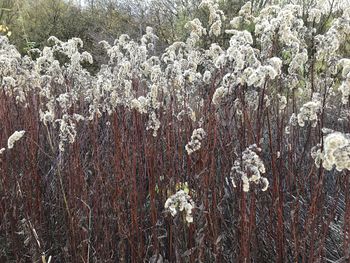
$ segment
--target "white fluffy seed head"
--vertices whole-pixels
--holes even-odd
[[[327,170],[331,170],[334,166],[339,172],[345,169],[350,170],[350,139],[348,135],[338,132],[334,132],[327,135],[324,140],[324,152],[315,157],[321,158],[323,162],[322,163],[323,167]],[[315,158],[315,162],[318,160]]]
[[[181,189],[167,199],[165,203],[164,208],[168,210],[174,218],[178,211],[182,212],[183,210],[186,214],[185,218],[188,223],[192,223],[193,222],[193,218],[192,211],[194,207],[194,203],[191,197],[185,190]]]
[[[22,137],[25,133],[25,131],[23,130],[21,131],[15,131],[8,139],[8,149],[12,149],[14,146],[15,142],[16,142],[22,138]]]

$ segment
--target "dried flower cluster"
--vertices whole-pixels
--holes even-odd
[[[262,150],[255,145],[251,145],[242,153],[241,160],[236,160],[233,165],[231,169],[231,180],[233,187],[236,187],[235,178],[239,177],[242,181],[243,185],[243,192],[249,192],[250,188],[250,183],[256,183],[254,184],[262,183],[263,186],[262,191],[266,191],[268,189],[269,183],[266,177],[261,176],[266,172],[264,164],[260,157],[257,155],[256,151],[260,151]]]
[[[324,141],[324,146],[322,152],[320,147],[315,147],[312,152],[312,156],[315,160],[315,164],[319,167],[322,160],[322,166],[327,170],[331,170],[335,167],[336,171],[341,171],[345,169],[350,170],[350,135],[338,132],[331,132],[325,136]]]
[[[16,142],[22,138],[25,133],[25,131],[23,130],[21,131],[15,131],[8,139],[8,149],[12,149],[14,146],[15,142]]]
[[[166,201],[164,205],[165,209],[169,210],[172,216],[176,215],[178,211],[185,211],[186,215],[186,220],[188,223],[192,223],[193,221],[192,209],[194,208],[194,203],[192,199],[188,193],[184,190],[179,190],[174,194],[169,197]]]
[[[344,58],[339,61],[339,64],[342,68],[342,73],[341,73],[343,80],[339,89],[341,91],[342,95],[342,102],[343,104],[347,104],[349,100],[350,92],[350,59],[348,59]]]
[[[312,101],[310,101],[304,104],[300,109],[300,111],[297,117],[298,122],[299,126],[303,127],[305,125],[305,121],[307,121],[311,122],[312,127],[316,127],[317,123],[318,115],[321,109],[321,103],[320,94],[314,92]]]
[[[191,136],[191,141],[185,146],[186,152],[187,150],[188,155],[190,155],[194,152],[199,150],[201,147],[201,142],[206,135],[206,133],[203,128],[199,128],[194,130]]]

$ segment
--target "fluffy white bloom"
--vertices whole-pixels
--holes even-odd
[[[230,21],[230,25],[231,25],[233,29],[238,29],[240,26],[242,22],[242,17],[240,16],[236,17],[235,17]]]
[[[269,180],[268,182],[267,178],[263,177],[261,179],[263,186],[262,191],[266,191],[268,189],[269,185]]]
[[[242,161],[238,160],[235,161],[233,166],[231,169],[231,174],[230,174],[233,185],[235,188],[234,178],[238,176],[241,178],[244,192],[249,192],[250,187],[250,183],[258,184],[259,182],[263,184],[262,190],[265,191],[267,190],[269,184],[267,179],[261,175],[265,173],[265,167],[263,162],[260,158],[255,151],[261,151],[255,144],[248,147],[242,154]]]
[[[16,81],[13,77],[9,76],[4,76],[2,80],[2,85],[4,86],[11,87],[15,87],[16,83]]]
[[[147,45],[149,49],[153,49],[154,45],[153,44],[158,38],[153,32],[153,28],[148,26],[146,28],[146,34],[144,34],[141,38],[141,46],[140,46],[137,48],[139,52],[140,55],[143,56],[142,53],[147,53],[147,47],[146,47]]]
[[[140,113],[142,114],[147,113],[148,101],[144,96],[141,96],[137,99],[135,99],[131,100],[130,105],[131,109],[135,109]]]
[[[203,35],[206,35],[206,30],[202,25],[201,21],[197,18],[193,19],[195,20],[190,21],[185,24],[185,28],[189,28],[190,29],[192,33],[194,33],[200,37]]]
[[[4,153],[3,152],[7,149],[5,148],[1,148],[0,151],[0,155]]]
[[[343,104],[347,104],[349,99],[350,93],[350,78],[347,80],[342,82],[342,83],[339,88],[339,90],[342,94],[342,102]]]
[[[212,76],[210,71],[208,70],[206,70],[203,75],[203,82],[207,84],[209,84],[211,77]]]
[[[270,55],[274,40],[277,36],[280,43],[287,46],[290,51],[293,51],[293,54],[298,52],[301,42],[304,36],[304,31],[305,27],[301,18],[301,14],[299,6],[293,5],[284,5],[283,7],[275,6],[271,5],[261,10],[259,15],[254,19],[255,25],[255,33],[258,37],[257,41],[261,43],[261,55],[266,58]]]
[[[304,51],[295,55],[291,62],[289,66],[288,71],[291,74],[299,74],[299,73],[303,68],[304,64],[308,61],[308,56],[306,48]]]
[[[50,42],[52,42],[57,45],[63,43],[63,42],[56,37],[54,36],[50,36],[47,41]]]
[[[153,109],[155,109],[159,108],[160,104],[158,101],[158,92],[159,88],[158,85],[154,84],[152,85],[151,86],[150,91],[148,95],[148,96],[150,99],[151,105]]]
[[[201,143],[204,138],[206,135],[206,133],[203,128],[198,128],[193,131],[190,142],[185,146],[186,152],[187,150],[188,155],[190,155],[194,152],[199,150],[201,146]]]
[[[273,57],[268,60],[268,64],[271,65],[278,75],[282,74],[281,73],[282,64],[282,60],[281,59],[277,57]]]
[[[262,69],[265,73],[265,75],[268,75],[271,80],[272,78],[272,80],[276,78],[278,74],[276,70],[274,69],[275,68],[269,65],[265,65],[267,66],[263,66]]]
[[[253,90],[248,90],[245,94],[245,99],[246,105],[250,107],[251,109],[256,110],[257,110],[259,103],[259,95],[257,91]]]
[[[219,8],[219,7],[218,3],[212,0],[202,0],[202,1],[199,6],[199,8],[208,8],[209,10],[209,25],[211,25],[215,22],[222,19],[223,20],[225,20],[225,17],[223,12]]]
[[[327,170],[331,170],[335,166],[336,170],[341,171],[345,169],[350,170],[350,138],[348,134],[344,134],[339,132],[334,132],[327,135],[324,139],[324,148],[322,154],[320,150],[316,151],[312,156],[315,160],[316,164],[319,163],[319,159],[322,159],[322,163],[323,167]]]
[[[194,203],[191,197],[190,196],[187,192],[183,190],[179,190],[174,194],[169,197],[166,201],[164,207],[169,211],[170,211],[171,215],[174,216],[177,214],[178,210],[181,211],[185,211],[186,215],[186,220],[188,223],[192,223],[193,221],[192,209],[194,208]]]
[[[293,126],[297,126],[298,122],[298,119],[296,114],[295,113],[291,113],[293,114],[291,115],[289,120],[289,124]]]
[[[243,5],[240,10],[239,13],[240,16],[250,16],[251,14],[252,9],[252,5],[250,1],[249,1]]]
[[[76,123],[75,118],[67,114],[63,114],[62,119],[58,119],[54,121],[59,124],[59,136],[60,140],[59,145],[59,149],[61,152],[66,151],[64,147],[66,142],[68,142],[71,144],[75,142],[75,139],[77,134],[76,127]]]
[[[246,30],[241,31],[237,30],[227,30],[225,31],[227,34],[231,34],[233,35],[230,40],[230,46],[246,45],[249,44],[249,45],[253,44],[253,39],[251,33]]]
[[[252,85],[256,87],[261,87],[265,82],[267,76],[271,76],[269,77],[273,79],[277,76],[277,72],[275,72],[271,66],[268,68],[265,66],[259,66],[257,69],[253,70],[247,80],[247,84],[250,86]]]
[[[157,117],[156,113],[153,110],[149,115],[149,120],[147,125],[146,130],[153,130],[153,134],[152,132],[153,137],[155,137],[157,136],[157,132],[160,127],[160,122],[158,118]]]
[[[322,152],[322,150],[320,146],[322,145],[318,144],[317,145],[311,148],[311,157],[314,159],[316,167],[318,167],[319,168],[324,155]]]
[[[343,78],[347,78],[350,71],[350,59],[344,58],[342,60],[341,58],[337,64],[340,67],[342,67],[342,76]]]
[[[89,63],[89,64],[93,64],[93,59],[92,55],[88,52],[84,51],[81,55],[81,61],[85,61]]]
[[[210,28],[209,35],[219,36],[221,34],[221,30],[222,24],[221,20],[218,20],[212,24]]]
[[[12,149],[13,148],[16,141],[20,140],[25,133],[25,131],[23,130],[21,131],[15,131],[8,139],[8,149]]]
[[[70,99],[70,94],[68,93],[63,93],[61,94],[60,94],[56,100],[57,100],[57,101],[60,105],[60,107],[66,111],[72,104],[71,97]]]
[[[53,111],[53,109],[49,110],[48,110],[44,112],[40,109],[39,112],[40,121],[42,121],[46,126],[48,122],[53,122],[54,120],[55,115]]]
[[[84,121],[85,119],[85,117],[79,114],[74,113],[73,116],[74,119],[79,122],[80,121]]]
[[[243,187],[243,191],[245,192],[249,192],[250,188],[249,180],[247,176],[244,174],[243,176],[242,174],[241,180],[242,178]]]
[[[298,115],[297,114],[297,118],[299,126],[304,127],[305,123],[305,121],[310,121],[312,125],[312,127],[315,127],[317,123],[318,115],[321,109],[322,105],[320,95],[319,93],[315,93],[314,92],[312,101],[310,101],[306,103],[302,106]]]
[[[279,94],[277,95],[279,99],[279,109],[282,110],[286,108],[287,104],[287,98],[284,96]]]
[[[208,51],[207,50],[207,55],[214,61],[221,55],[225,54],[224,53],[223,49],[216,43],[212,43]]]
[[[269,107],[271,105],[271,101],[268,95],[266,93],[264,96],[264,101],[265,107]]]
[[[226,88],[222,86],[218,88],[217,88],[214,93],[213,96],[212,101],[214,105],[220,105],[220,104],[223,99],[228,93],[228,88]]]
[[[342,78],[344,79],[341,84],[339,88],[339,90],[342,94],[342,102],[343,104],[347,104],[349,99],[350,93],[350,59],[349,59],[344,58],[340,60],[337,65],[341,67],[342,67]]]

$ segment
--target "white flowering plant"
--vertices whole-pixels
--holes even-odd
[[[260,9],[254,1],[245,3],[233,18],[228,16],[220,8],[220,1],[204,0],[198,7],[208,16],[204,19],[194,18],[187,22],[188,38],[171,43],[161,53],[156,50],[157,32],[148,26],[139,40],[122,33],[112,42],[102,41],[98,43],[105,52],[104,63],[94,72],[90,72],[85,65],[94,63],[94,57],[84,50],[84,42],[77,37],[65,41],[52,36],[43,49],[31,49],[28,55],[22,55],[6,36],[0,35],[0,221],[0,244],[6,244],[6,253],[0,250],[0,257],[10,262],[28,256],[35,261],[45,251],[61,262],[99,261],[148,261],[158,254],[170,262],[190,261],[215,262],[265,261],[292,262],[341,261],[348,250],[350,201],[349,197],[350,63],[346,52],[350,31],[350,8],[334,11],[294,4],[268,5]],[[40,246],[33,245],[18,226],[24,220],[36,225],[31,237],[39,241]],[[183,214],[183,220],[169,220],[169,215]],[[176,182],[187,182],[191,187],[176,188]]]

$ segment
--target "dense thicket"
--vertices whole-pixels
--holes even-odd
[[[143,19],[152,13],[135,12],[143,6],[118,5],[118,17],[130,35],[118,33],[121,28],[105,17],[114,6],[96,7],[108,1],[88,1],[88,6],[82,10],[69,3],[51,0],[31,3],[43,4],[59,3],[57,16],[47,16],[42,11],[40,20],[55,18],[65,24],[53,30],[49,23],[29,27],[24,17],[35,19],[20,4],[2,12],[8,16],[13,8],[21,12],[18,27],[1,26],[0,42],[0,262],[301,262],[341,262],[349,259],[350,243],[350,62],[349,54],[350,8],[335,8],[335,2],[322,8],[311,5],[271,5],[266,2],[246,2],[237,10],[225,2],[206,0],[188,9],[174,15],[180,29],[164,24],[164,32],[145,25]],[[83,23],[78,34],[68,18],[79,20],[89,16],[103,23]],[[64,10],[75,10],[85,15],[66,16]],[[36,31],[38,39],[37,46],[28,46]],[[104,30],[109,24],[112,34]],[[24,44],[19,36],[25,32]]]

